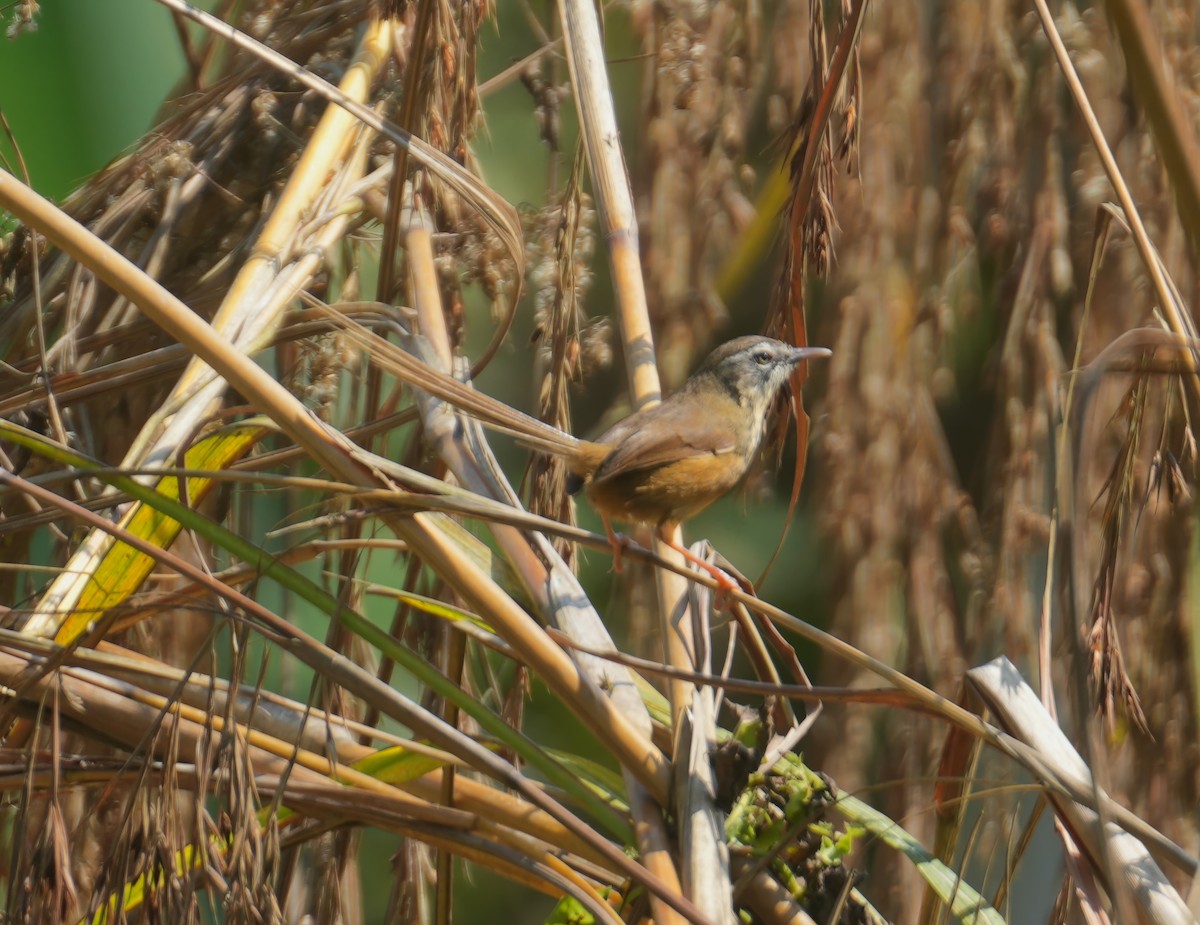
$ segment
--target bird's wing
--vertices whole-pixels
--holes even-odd
[[[664,422],[661,418],[654,420],[637,420],[642,416],[634,415],[621,422],[600,438],[600,442],[610,445],[614,448],[603,460],[593,476],[593,481],[606,481],[696,456],[730,454],[736,449],[736,438],[731,428],[715,426],[710,416],[685,415],[683,420]]]

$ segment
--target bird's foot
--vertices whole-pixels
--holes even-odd
[[[730,567],[731,572],[708,562],[709,568],[704,569],[717,581],[714,597],[714,609],[719,610],[728,610],[732,602],[732,592],[739,590],[752,597],[756,597],[755,589],[752,583],[743,575]]]
[[[722,563],[724,567],[720,567],[686,548],[668,540],[666,544],[681,554],[688,561],[711,576],[717,583],[715,599],[714,603],[717,609],[727,609],[732,592],[740,590],[750,596],[756,596],[755,588],[748,579],[727,562]]]
[[[624,549],[634,544],[630,537],[614,531],[610,523],[606,519],[604,522],[605,532],[609,542],[613,557],[612,572],[619,575],[623,570],[622,554]]]

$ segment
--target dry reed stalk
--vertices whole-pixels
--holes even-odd
[[[900,692],[913,698],[922,712],[939,717],[963,733],[993,748],[1037,778],[1042,785],[1060,795],[1066,796],[1090,808],[1103,811],[1113,821],[1144,842],[1157,857],[1168,858],[1175,867],[1188,872],[1200,869],[1200,862],[1183,851],[1160,832],[1109,796],[1096,793],[1086,780],[1062,774],[1051,767],[1033,750],[1003,734],[978,716],[916,681],[906,674],[835,636],[804,622],[767,603],[734,591],[733,595],[751,609],[817,645],[832,655],[886,681]]]
[[[573,1],[560,5],[564,43],[579,114],[581,134],[596,191],[597,207],[607,240],[617,302],[617,310],[632,404],[636,410],[659,400],[661,393],[639,249],[639,231],[627,169],[619,139],[615,110],[604,63],[604,48],[596,10],[590,3]],[[684,583],[658,572],[658,607],[668,664],[686,666],[695,646],[688,636],[689,621],[685,618],[687,595]],[[691,699],[690,685],[672,682],[670,694],[677,715]],[[657,555],[681,562],[674,552],[656,542]],[[678,545],[682,537],[677,529],[672,540]]]
[[[1119,38],[1135,92],[1144,106],[1145,113],[1162,153],[1162,161],[1177,196],[1179,217],[1188,231],[1193,251],[1200,246],[1200,147],[1197,143],[1194,114],[1189,120],[1180,80],[1171,72],[1169,62],[1165,61],[1164,47],[1146,6],[1141,0],[1119,0],[1108,4],[1107,9],[1113,20],[1113,28]]]
[[[1095,814],[1072,803],[1060,804],[1062,820],[1087,848],[1093,864],[1110,852],[1115,866],[1110,868],[1109,891],[1117,907],[1127,914],[1132,903],[1139,903],[1138,913],[1157,923],[1185,923],[1193,920],[1186,904],[1140,842],[1115,826],[1106,825],[1103,814]],[[1075,777],[1087,781],[1089,769],[1050,716],[1045,713],[1032,690],[1024,684],[1010,662],[1000,659],[967,673],[969,680],[1000,720],[1001,724]]]
[[[609,248],[622,340],[626,348],[628,385],[633,406],[639,408],[661,396],[640,257],[638,225],[628,178],[604,57],[604,48],[595,6],[573,0],[559,5],[565,48],[579,114],[580,128],[595,188],[596,203]]]
[[[566,54],[579,117],[581,135],[595,188],[598,211],[608,244],[631,399],[636,409],[658,401],[661,393],[639,250],[638,225],[604,60],[604,49],[596,7],[582,0],[570,0],[559,5]],[[659,611],[668,664],[687,667],[696,648],[690,638],[686,584],[669,573],[656,573]],[[649,862],[677,891],[680,887],[678,874],[668,850],[661,819],[645,799],[633,802],[639,843]],[[681,714],[692,698],[690,683],[671,680],[670,694],[677,731]],[[672,922],[678,918],[656,898],[651,899],[656,919]],[[730,910],[707,908],[706,915],[715,920],[725,919]],[[656,541],[656,553],[672,560],[679,556]],[[676,527],[672,541],[678,546],[682,535]],[[665,792],[653,795],[664,805]]]

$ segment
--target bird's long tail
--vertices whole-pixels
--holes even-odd
[[[346,337],[369,353],[376,364],[411,386],[444,401],[493,430],[508,434],[529,448],[564,458],[572,470],[587,470],[590,445],[477,390],[442,372],[418,355],[430,355],[431,349],[424,339],[409,333],[396,324],[391,325],[404,340],[408,349],[387,340],[330,306],[318,305],[331,317],[335,319]],[[598,462],[592,459],[591,468]]]
[[[507,434],[529,448],[573,460],[578,457],[583,442],[571,435],[526,414],[449,376],[408,352],[396,350],[390,351],[383,364],[389,371],[410,385],[448,403],[490,429]]]

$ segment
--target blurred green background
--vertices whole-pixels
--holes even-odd
[[[86,0],[67,0],[42,5],[37,30],[0,43],[0,105],[24,156],[34,188],[57,201],[136,140],[153,125],[155,112],[185,70],[175,30],[165,9],[154,3],[97,3]],[[8,158],[13,154],[8,139],[2,139],[0,147]]]

